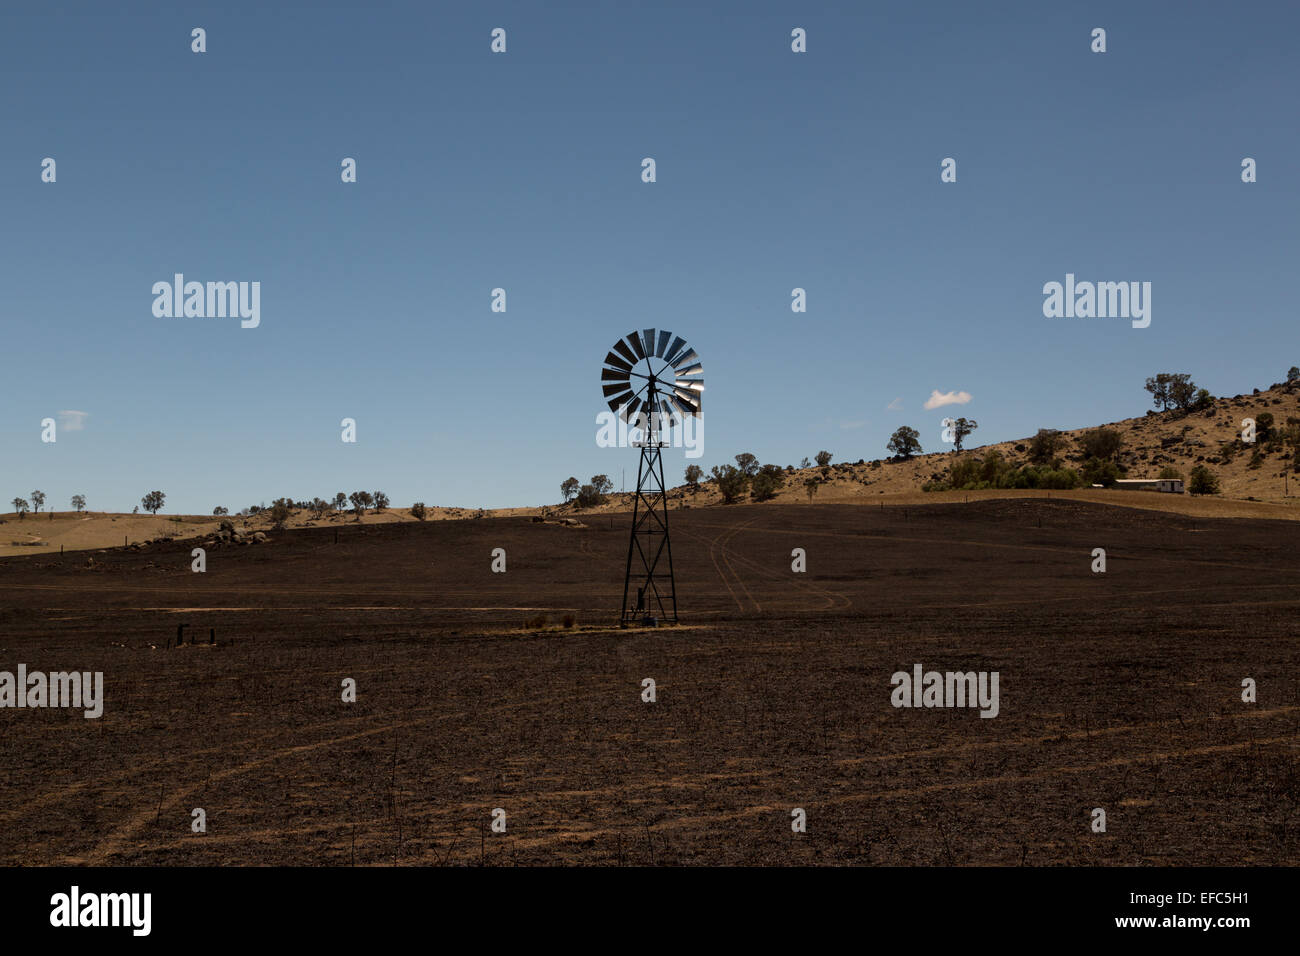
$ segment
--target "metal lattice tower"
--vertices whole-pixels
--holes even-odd
[[[664,433],[686,417],[701,415],[702,369],[697,353],[672,332],[649,329],[631,333],[617,342],[606,357],[602,377],[605,399],[613,411],[641,431],[640,456],[628,549],[620,626],[636,623],[677,623],[678,616],[669,532],[668,509],[661,450],[665,446]]]

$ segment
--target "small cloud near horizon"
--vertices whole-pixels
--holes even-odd
[[[895,397],[886,407],[887,410],[902,410],[902,401],[901,397]]]
[[[971,394],[965,391],[955,391],[941,394],[936,388],[922,407],[926,410],[931,410],[953,404],[968,404],[972,399]]]
[[[84,423],[89,414],[88,412],[73,410],[62,410],[58,412],[61,429],[68,431],[78,431],[84,429]]]

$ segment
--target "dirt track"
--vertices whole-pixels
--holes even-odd
[[[624,631],[609,627],[621,595],[626,517],[601,516],[582,530],[512,518],[378,526],[285,532],[266,545],[211,551],[206,574],[190,573],[189,542],[143,550],[0,560],[0,669],[103,670],[107,703],[99,721],[60,710],[0,710],[0,858],[3,862],[388,864],[471,863],[1295,864],[1300,786],[1300,642],[1295,635],[1300,563],[1291,522],[1202,519],[1063,501],[1000,500],[904,509],[822,505],[713,508],[672,513],[683,627]],[[935,670],[999,671],[1002,707],[994,720],[967,709],[894,709],[889,675],[918,663]],[[203,639],[215,627],[218,646],[166,647],[182,620]],[[494,807],[507,810],[507,833],[484,832]],[[1242,677],[1258,681],[1258,703],[1241,703]],[[208,833],[190,833],[192,808],[207,810]],[[808,573],[791,573],[791,548],[807,550]],[[358,680],[358,702],[340,702],[342,678]],[[808,833],[791,833],[790,810],[807,810]],[[508,551],[508,573],[489,571],[494,547]],[[1092,808],[1106,808],[1107,833],[1090,832]],[[1094,547],[1107,549],[1107,573],[1090,572]],[[658,702],[640,701],[642,678],[656,679]],[[542,613],[552,622],[544,630],[521,625]]]

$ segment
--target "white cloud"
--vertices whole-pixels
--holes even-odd
[[[58,413],[60,421],[60,427],[66,431],[78,431],[84,429],[84,423],[89,414],[83,411],[69,410],[62,410]]]
[[[902,401],[901,397],[896,397],[886,406],[887,410],[902,410]]]
[[[931,395],[924,405],[924,409],[931,410],[953,404],[968,404],[972,399],[971,393],[964,391],[941,393],[936,389],[932,391]]]

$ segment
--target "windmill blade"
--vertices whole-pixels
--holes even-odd
[[[622,392],[630,392],[630,386],[626,381],[614,384],[602,386],[604,395],[608,399],[612,395]]]
[[[671,364],[678,354],[687,344],[683,337],[677,336],[670,347],[666,351],[662,357]]]
[[[629,399],[636,401],[632,396],[630,391],[613,399],[607,399],[607,403],[612,411],[616,414],[621,414],[621,410],[627,405]]]
[[[624,419],[630,421],[635,417],[638,408],[643,404],[641,399],[636,397],[632,397],[629,402],[626,402],[622,413]]]
[[[679,379],[675,382],[675,386],[680,389],[685,389],[690,391],[701,392],[704,388],[704,383],[703,379],[693,380],[683,380]]]
[[[615,343],[614,348],[619,354],[623,356],[630,365],[635,364],[637,360],[636,356],[623,340],[620,340]]]
[[[702,374],[702,364],[697,363],[686,369],[679,369],[676,374],[679,376],[684,376]]]
[[[626,340],[632,347],[637,356],[638,360],[645,359],[646,357],[642,344],[639,333],[634,331],[626,336]]]
[[[659,334],[657,346],[655,353],[656,357],[663,358],[667,345],[673,333],[666,330],[661,330]]]
[[[633,364],[625,361],[612,351],[607,354],[605,361],[606,364],[622,370],[629,371],[633,368]]]
[[[674,390],[674,398],[676,402],[690,413],[696,415],[699,411],[699,406],[697,403],[700,396],[678,390]]]
[[[645,329],[642,333],[643,348],[647,356],[655,356],[656,331],[653,329]]]
[[[684,422],[687,418],[696,417],[700,417],[701,413],[699,408],[695,407],[688,407],[685,400],[674,398],[674,401],[680,410],[681,417]]]
[[[694,349],[690,349],[670,363],[674,369],[680,368],[681,366],[691,362],[695,362],[699,361],[699,357]]]
[[[602,381],[618,381],[627,382],[630,376],[627,371],[606,368],[602,370],[601,377]]]

